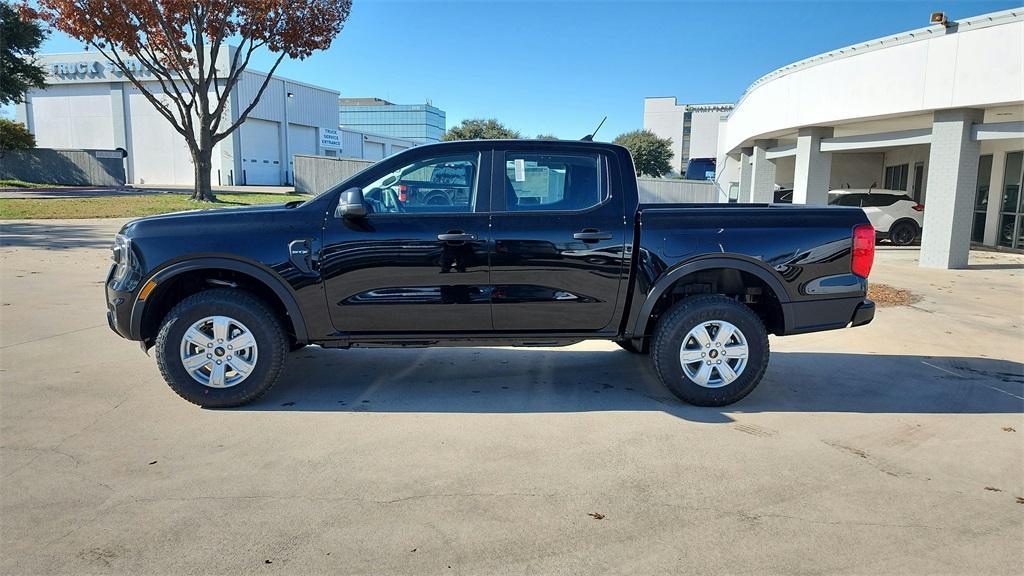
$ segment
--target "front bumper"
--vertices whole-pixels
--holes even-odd
[[[134,340],[139,338],[132,338],[130,327],[134,297],[133,292],[113,290],[111,280],[114,269],[113,265],[108,273],[105,288],[105,295],[108,326],[118,335],[124,338]]]

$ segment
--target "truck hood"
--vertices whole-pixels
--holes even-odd
[[[268,217],[273,217],[273,212],[290,213],[302,201],[293,201],[287,203],[258,205],[254,206],[217,208],[211,209],[200,209],[149,216],[130,221],[123,226],[120,233],[129,236],[134,236],[146,231],[171,227],[179,228],[197,225],[206,226],[237,225],[256,220],[264,220]]]

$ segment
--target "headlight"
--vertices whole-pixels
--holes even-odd
[[[111,278],[112,286],[116,291],[131,291],[137,286],[141,276],[138,260],[133,252],[130,239],[118,233],[113,243],[111,257],[115,264],[114,271]]]

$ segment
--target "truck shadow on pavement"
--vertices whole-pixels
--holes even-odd
[[[109,248],[113,241],[113,234],[87,220],[83,225],[65,223],[53,224],[46,222],[9,222],[0,224],[0,247],[36,248],[47,249],[100,248]],[[54,232],[59,226],[59,233]]]
[[[406,413],[535,413],[607,411],[662,411],[689,421],[716,423],[733,422],[731,414],[769,412],[902,413],[1024,413],[1024,364],[995,359],[802,352],[774,352],[764,380],[748,397],[733,405],[720,408],[694,407],[677,400],[652,374],[648,358],[618,350],[580,351],[576,350],[471,348],[326,350],[313,346],[292,354],[278,383],[263,399],[237,410]]]

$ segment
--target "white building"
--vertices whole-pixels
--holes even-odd
[[[718,153],[718,137],[720,120],[733,109],[733,105],[728,103],[708,104],[679,104],[675,97],[649,97],[644,100],[643,127],[662,138],[668,138],[672,140],[673,157],[671,161],[673,173],[684,174],[690,159],[705,158],[716,158]]]
[[[793,202],[825,204],[829,188],[874,186],[900,189],[926,204],[921,257],[923,266],[957,268],[966,266],[970,241],[1009,248],[1024,248],[1024,199],[1021,192],[1024,145],[1024,9],[1014,9],[930,26],[842,48],[785,66],[759,79],[750,86],[720,128],[718,183],[739,201],[771,202],[774,187],[793,187]]]
[[[46,89],[28,92],[25,103],[16,106],[17,118],[35,135],[38,147],[72,149],[126,149],[127,182],[139,185],[191,185],[194,181],[193,163],[184,139],[129,80],[97,53],[50,54],[38,58],[50,73]],[[292,155],[299,154],[364,157],[378,159],[414,144],[394,138],[340,131],[338,127],[338,91],[282,78],[274,75],[262,97],[240,128],[215,146],[211,179],[214,185],[280,185],[292,182]],[[231,96],[224,125],[229,117],[232,123],[255,96],[267,74],[246,69]],[[228,70],[230,53],[221,53],[219,69]],[[160,93],[159,84],[155,79],[145,83],[150,91]],[[140,65],[136,74],[142,79],[148,75]]]

